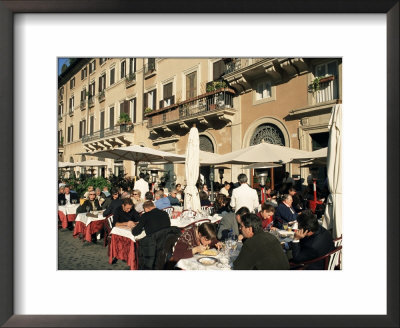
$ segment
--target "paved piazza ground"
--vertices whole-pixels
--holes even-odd
[[[65,229],[58,229],[58,269],[61,270],[129,270],[129,266],[124,262],[119,259],[116,263],[112,265],[108,263],[108,247],[104,247],[104,239],[99,240],[96,244],[92,243],[84,242],[78,238],[73,238],[72,231]]]

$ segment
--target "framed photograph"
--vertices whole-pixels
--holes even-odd
[[[0,290],[0,324],[6,327],[62,326],[91,327],[120,326],[247,326],[294,327],[304,325],[316,327],[335,326],[398,326],[398,214],[394,205],[398,203],[398,91],[399,2],[395,1],[378,2],[372,1],[338,3],[333,1],[311,1],[298,6],[298,1],[258,3],[250,1],[232,4],[205,2],[191,4],[189,9],[181,2],[138,3],[122,1],[94,1],[89,4],[70,1],[0,1],[0,57],[3,67],[0,75],[1,131],[1,189],[2,212],[0,247],[2,258]],[[348,249],[343,270],[334,274],[308,273],[298,277],[292,272],[207,273],[169,272],[164,274],[126,270],[107,272],[57,270],[56,238],[54,234],[55,196],[57,173],[57,93],[57,58],[90,57],[189,57],[193,58],[258,57],[330,57],[343,59],[344,152],[344,212],[347,218],[342,228],[349,241],[343,247]],[[376,209],[364,196],[372,184]],[[363,81],[374,80],[373,88]]]

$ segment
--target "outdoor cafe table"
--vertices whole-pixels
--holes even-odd
[[[211,223],[215,223],[219,222],[222,218],[222,217],[216,214],[213,216],[196,216],[192,218],[185,217],[179,216],[175,218],[170,219],[171,225],[171,226],[175,226],[179,228],[183,228],[189,225],[199,222],[199,223],[206,219],[210,221]]]
[[[79,206],[79,204],[70,204],[66,205],[58,206],[58,215],[61,222],[64,229],[68,227],[68,222],[72,222],[75,221],[76,215],[76,210]]]
[[[144,231],[136,237],[132,235],[131,229],[118,227],[113,227],[110,233],[111,237],[111,241],[109,245],[108,253],[109,259],[109,263],[111,264],[114,258],[125,261],[129,266],[131,270],[138,270],[138,258],[137,253],[138,247],[136,241],[146,236]]]
[[[182,259],[177,262],[176,267],[183,270],[232,270],[234,260],[236,259],[240,251],[242,246],[242,242],[237,242],[236,245],[237,245],[235,250],[230,250],[229,254],[219,250],[217,256],[208,256],[199,254],[195,254],[193,257],[186,259]],[[216,263],[211,265],[207,265],[201,264],[198,260],[204,257],[211,257],[217,259]]]
[[[92,217],[87,215],[87,213],[81,213],[76,216],[75,222],[75,226],[73,236],[75,238],[80,235],[84,235],[84,240],[91,242],[91,235],[100,231],[103,229],[106,219],[101,212],[96,212],[98,217]]]

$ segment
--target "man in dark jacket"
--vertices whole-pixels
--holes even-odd
[[[122,205],[118,208],[117,208],[113,214],[113,226],[120,227],[126,227],[131,229],[139,219],[139,213],[135,210],[132,199],[130,198],[126,198],[122,200]]]
[[[334,243],[331,234],[326,229],[319,225],[317,218],[310,210],[305,210],[298,218],[298,224],[299,230],[295,232],[294,239],[292,243],[292,253],[293,257],[292,261],[295,263],[299,263],[317,258],[328,253],[334,249]],[[310,264],[306,269],[315,270],[324,270],[324,259],[315,263]]]
[[[144,230],[147,236],[164,228],[170,227],[170,221],[168,213],[162,210],[157,209],[152,201],[146,201],[143,205],[144,212],[140,218],[139,221],[132,230],[132,234],[135,236],[140,234]]]
[[[81,213],[85,213],[90,211],[94,211],[101,210],[101,207],[98,200],[97,201],[95,191],[90,191],[88,195],[89,199],[85,200],[85,201],[82,205],[77,208],[76,212],[77,214]]]
[[[71,193],[70,191],[70,187],[69,185],[65,185],[64,189],[64,193],[59,193],[58,196],[58,204],[61,205],[66,205],[74,203],[79,204],[79,199],[77,194],[75,193]]]
[[[112,191],[112,198],[113,198],[111,202],[106,209],[103,214],[104,217],[107,217],[109,215],[114,214],[117,209],[120,208],[123,202],[123,199],[131,197],[130,196],[128,192],[124,192],[121,197],[122,198],[118,198],[118,189],[117,191],[116,189]]]
[[[263,232],[261,219],[255,215],[256,214],[251,213],[242,216],[241,219],[240,228],[245,240],[241,249],[239,255],[233,263],[233,269],[238,270],[289,270],[289,263],[287,257],[282,248],[281,244],[275,236],[267,232]]]
[[[293,207],[292,206],[293,200],[292,196],[288,194],[284,194],[282,198],[282,203],[279,204],[274,216],[274,227],[281,229],[283,228],[283,224],[287,223],[291,224],[295,222],[297,218],[297,214]]]

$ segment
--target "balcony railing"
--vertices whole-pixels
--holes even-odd
[[[321,103],[329,101],[336,99],[338,99],[338,90],[337,79],[333,76],[327,76],[329,77],[324,77],[319,80],[319,86],[318,90],[314,91],[314,96],[316,104],[317,103]]]
[[[152,73],[154,73],[156,69],[155,68],[155,62],[151,62],[147,63],[144,67],[144,74],[145,76],[152,75]]]
[[[84,100],[83,99],[80,103],[80,109],[83,110],[86,108],[86,101]]]
[[[101,102],[105,100],[105,91],[103,90],[104,91],[100,91],[100,93],[98,95],[98,101]]]
[[[127,75],[126,75],[125,79],[126,87],[129,87],[135,84],[136,82],[136,73],[131,73]]]
[[[132,132],[133,130],[133,125],[121,124],[121,125],[97,131],[91,134],[86,135],[82,137],[82,142],[84,143],[97,140],[104,138],[110,137],[116,135],[127,132]]]
[[[233,101],[234,91],[230,89],[227,88],[207,93],[180,103],[164,108],[160,113],[151,113],[147,114],[148,120],[148,127],[152,127],[179,120],[183,120],[197,116],[228,108],[233,108]]]
[[[269,58],[236,58],[231,61],[226,63],[225,66],[225,70],[224,74],[228,74],[238,70],[249,66]]]
[[[89,96],[88,101],[89,107],[93,107],[94,105],[94,96]]]

